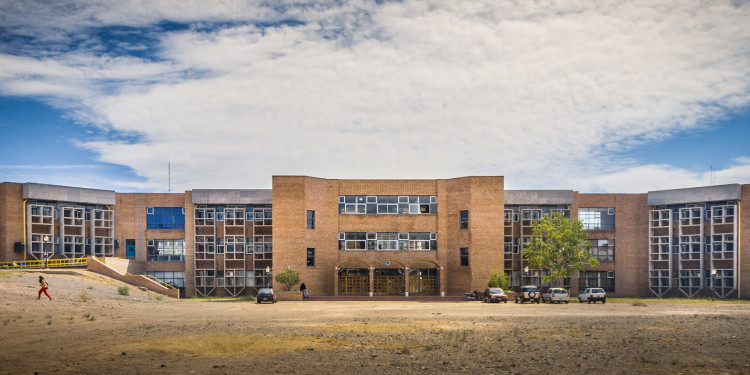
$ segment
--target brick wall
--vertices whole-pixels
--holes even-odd
[[[24,205],[22,197],[22,184],[5,182],[0,184],[0,261],[5,261],[24,260],[24,252],[14,252],[14,246],[15,242],[25,242],[24,237],[25,226],[23,221],[24,211]]]

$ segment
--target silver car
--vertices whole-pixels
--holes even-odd
[[[557,303],[569,303],[569,295],[567,290],[562,288],[550,288],[547,292],[542,294],[542,302]]]
[[[587,302],[590,303],[598,301],[601,301],[602,303],[606,303],[606,292],[601,288],[586,288],[583,293],[578,294],[579,303]]]

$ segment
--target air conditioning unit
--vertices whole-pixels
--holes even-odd
[[[234,275],[233,271],[226,271],[226,273],[225,277],[233,277]]]

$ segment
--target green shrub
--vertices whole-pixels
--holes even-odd
[[[118,286],[118,288],[117,290],[119,295],[128,296],[129,294],[129,287],[125,286]]]
[[[276,281],[284,285],[286,291],[290,291],[292,287],[300,282],[299,274],[294,270],[290,268],[285,268],[280,271],[276,273],[275,278]]]

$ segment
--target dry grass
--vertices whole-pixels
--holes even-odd
[[[345,341],[333,338],[325,338],[302,336],[272,336],[252,335],[248,336],[234,335],[222,335],[211,334],[207,335],[177,336],[160,338],[137,343],[127,344],[118,347],[117,351],[150,352],[155,352],[166,355],[189,355],[207,357],[233,357],[253,355],[272,354],[306,350],[324,350],[344,348],[348,345]]]
[[[642,306],[639,304],[659,304],[682,305],[701,305],[724,304],[750,304],[750,300],[744,299],[721,299],[699,298],[648,298],[614,297],[607,297],[607,303],[622,304],[630,304],[634,306]]]

